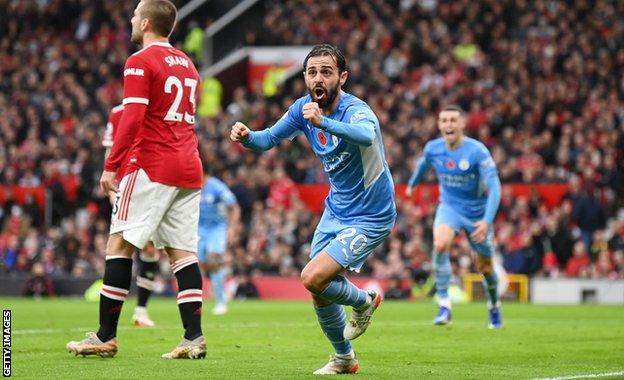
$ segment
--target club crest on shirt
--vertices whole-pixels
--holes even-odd
[[[468,170],[470,166],[468,160],[464,159],[461,159],[459,162],[459,168],[464,171]]]
[[[456,164],[454,160],[450,159],[448,159],[446,163],[446,167],[451,170],[456,168]]]
[[[317,137],[321,145],[325,146],[326,144],[327,146],[327,138],[323,131],[318,131],[317,133]]]

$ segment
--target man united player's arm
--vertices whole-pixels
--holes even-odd
[[[126,104],[115,135],[114,142],[109,155],[105,163],[104,169],[107,171],[115,171],[119,168],[126,153],[131,146],[143,122],[147,106],[145,104],[133,103]]]

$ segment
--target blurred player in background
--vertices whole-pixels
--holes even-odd
[[[130,287],[132,266],[132,255],[137,248],[143,248],[152,238],[155,245],[165,247],[178,283],[177,301],[184,328],[184,339],[174,350],[161,356],[166,359],[189,358],[203,358],[206,354],[206,343],[201,330],[202,290],[202,278],[196,254],[200,190],[202,186],[202,167],[197,147],[199,143],[194,131],[196,94],[199,82],[199,75],[190,58],[170,45],[168,39],[176,22],[177,10],[169,0],[141,0],[137,6],[132,17],[132,42],[142,45],[142,49],[127,59],[124,71],[124,108],[111,152],[105,163],[100,183],[104,193],[117,192],[113,210],[104,277],[100,300],[100,326],[97,333],[88,333],[85,340],[68,342],[67,348],[76,354],[89,355],[114,356],[117,351],[116,335],[119,315]],[[116,171],[123,165],[126,154],[125,175],[117,188]]]
[[[414,186],[421,182],[428,169],[432,166],[437,173],[440,189],[440,202],[437,209],[434,224],[433,259],[439,310],[433,322],[437,325],[444,325],[451,321],[451,304],[448,292],[448,288],[452,272],[449,254],[456,233],[464,229],[472,248],[477,254],[477,267],[484,277],[484,285],[488,294],[489,328],[500,328],[502,323],[498,290],[498,278],[493,266],[492,259],[494,252],[494,231],[493,224],[500,201],[501,185],[495,164],[487,148],[481,142],[465,136],[466,116],[461,107],[450,105],[439,113],[438,126],[442,136],[425,144],[423,157],[418,160],[416,169],[409,181],[406,191],[408,197],[412,196]]]
[[[240,216],[240,210],[236,202],[236,198],[227,185],[211,174],[209,165],[204,165],[204,184],[201,191],[200,202],[199,233],[199,242],[198,255],[202,269],[210,278],[213,293],[215,301],[215,305],[212,311],[214,315],[221,315],[227,313],[227,304],[224,284],[227,273],[223,257],[225,253],[229,235],[228,226],[237,224]]]
[[[138,301],[133,313],[132,322],[134,325],[144,327],[153,327],[155,324],[150,318],[147,312],[147,303],[154,289],[154,280],[158,267],[158,263],[159,253],[154,246],[152,242],[148,242],[148,245],[139,251],[138,255],[140,264],[139,273],[137,277],[138,297]],[[103,138],[102,144],[105,148],[105,160],[107,159],[114,142],[115,134],[124,108],[123,103],[111,109]],[[122,164],[119,168],[116,174],[116,179],[123,178],[124,165]],[[108,195],[112,205],[114,206],[116,195],[115,191],[110,191]],[[125,157],[123,162],[126,163]]]
[[[381,132],[377,117],[365,102],[341,90],[348,77],[344,55],[331,45],[316,45],[304,60],[304,78],[309,94],[297,100],[276,124],[266,130],[254,132],[238,121],[232,128],[230,139],[254,150],[265,151],[275,146],[282,140],[304,134],[322,163],[329,179],[331,190],[325,202],[325,209],[312,241],[311,260],[302,271],[301,278],[304,285],[312,294],[316,313],[322,329],[334,348],[336,353],[325,366],[313,373],[320,375],[355,373],[360,366],[349,341],[363,334],[369,324],[371,316],[381,302],[381,294],[361,290],[342,275],[347,270],[359,271],[368,256],[388,236],[396,218],[393,181],[385,158]],[[353,310],[348,325],[342,304],[352,306]]]

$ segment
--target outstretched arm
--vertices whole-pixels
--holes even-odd
[[[232,127],[230,137],[232,141],[239,142],[246,147],[258,151],[265,151],[272,148],[285,138],[291,139],[300,133],[299,124],[296,114],[296,108],[294,104],[285,115],[271,127],[261,131],[252,131],[244,124],[240,122],[235,123]]]

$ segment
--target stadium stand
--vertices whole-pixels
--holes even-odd
[[[507,271],[532,275],[624,279],[624,26],[617,17],[624,13],[624,3],[598,0],[591,2],[429,0],[312,2],[308,1],[267,1],[264,26],[246,37],[247,43],[258,45],[297,45],[327,42],[340,46],[347,54],[350,72],[347,90],[371,103],[381,122],[387,157],[396,183],[405,183],[425,142],[436,136],[436,112],[442,104],[459,103],[469,112],[469,132],[486,143],[492,152],[504,183],[566,183],[570,185],[561,203],[549,208],[537,191],[525,197],[514,197],[506,186],[497,220],[497,238]],[[103,155],[101,139],[108,110],[121,101],[123,60],[132,52],[126,15],[132,12],[132,1],[0,1],[0,273],[29,273],[35,263],[41,263],[47,276],[102,274],[110,206],[98,187]],[[256,273],[296,276],[307,260],[310,239],[319,216],[307,209],[296,193],[297,185],[325,182],[323,171],[302,140],[283,143],[279,149],[262,155],[240,150],[228,141],[229,127],[238,119],[255,129],[265,128],[281,116],[285,106],[305,92],[302,80],[289,81],[272,98],[265,98],[260,89],[239,88],[217,116],[199,120],[197,127],[203,157],[233,190],[243,211],[242,223],[235,227],[228,258],[236,273]],[[425,278],[430,269],[431,227],[435,209],[427,197],[398,201],[399,218],[391,236],[366,265],[367,274],[380,278]],[[475,271],[466,240],[459,237],[451,255],[456,275]],[[42,194],[23,189],[48,188],[45,204],[52,209],[49,220],[43,220]],[[175,38],[180,47],[190,26],[180,25]]]

